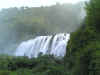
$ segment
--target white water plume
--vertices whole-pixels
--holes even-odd
[[[70,37],[70,34],[66,33],[68,34],[61,33],[59,34],[48,36],[39,36],[33,39],[26,41],[22,42],[18,47],[15,53],[17,57],[18,56],[28,56],[29,58],[34,57],[36,57],[40,54],[38,53],[49,54],[56,56],[62,56],[63,57],[65,55],[66,51],[67,43]]]

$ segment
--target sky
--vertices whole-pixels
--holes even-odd
[[[15,7],[20,7],[24,6],[33,7],[45,6],[49,6],[57,3],[63,4],[64,3],[76,3],[80,1],[85,1],[83,0],[0,0],[0,9],[4,8]]]

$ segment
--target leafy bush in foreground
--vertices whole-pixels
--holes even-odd
[[[41,56],[37,58],[32,58],[30,59],[26,57],[17,57],[5,56],[1,56],[0,59],[0,75],[66,75],[66,73],[64,71],[64,64],[63,59],[54,58],[53,56],[47,55],[43,55],[45,56]]]

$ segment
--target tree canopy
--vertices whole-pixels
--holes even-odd
[[[66,69],[70,69],[71,70],[67,70],[71,72],[71,75],[99,75],[100,73],[100,65],[99,67],[100,61],[100,30],[99,32],[100,26],[100,0],[90,0],[90,2],[86,3],[86,13],[87,15],[83,23],[82,22],[82,26],[75,32],[71,33],[71,38],[67,47],[67,53],[65,58],[66,64]]]

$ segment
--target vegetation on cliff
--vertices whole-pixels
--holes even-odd
[[[67,48],[68,52],[67,52],[65,60],[66,64],[66,72],[68,69],[68,73],[69,71],[71,75],[100,75],[100,29],[99,31],[100,27],[100,20],[99,22],[100,18],[100,0],[90,0],[90,2],[88,3],[86,3],[86,9],[87,15],[83,23],[82,22],[82,26],[75,32],[71,33],[71,38],[68,44]]]

